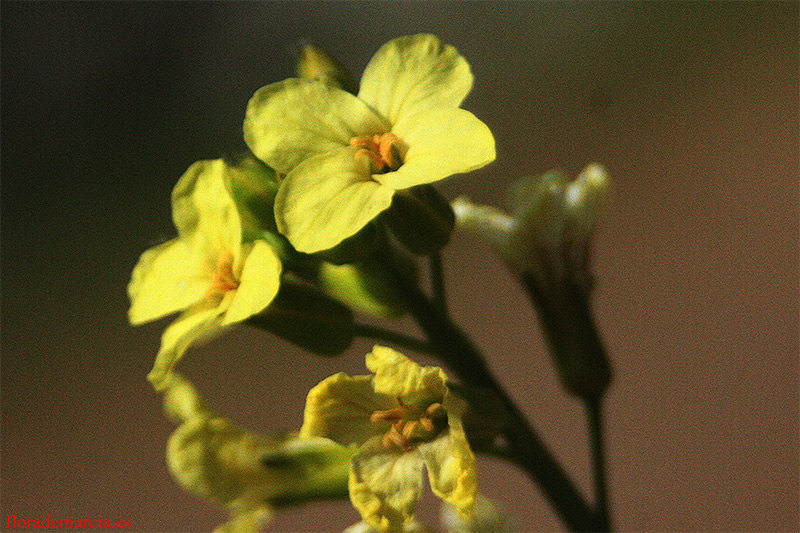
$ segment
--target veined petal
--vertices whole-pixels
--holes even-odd
[[[467,440],[460,419],[448,414],[448,431],[430,443],[420,444],[419,450],[424,458],[431,487],[433,491],[438,497],[454,506],[464,519],[468,519],[472,513],[477,493],[477,475],[475,459]]]
[[[245,140],[254,154],[277,171],[286,174],[303,161],[310,158],[349,145],[350,138],[388,132],[388,126],[369,106],[351,94],[316,81],[293,78],[261,87],[249,101],[244,124]]]
[[[423,462],[422,456],[416,451],[408,453],[391,451],[383,447],[380,437],[375,437],[361,447],[361,451],[352,459],[349,486],[351,502],[369,525],[381,532],[402,532],[412,523],[414,511],[422,490],[422,479],[421,470]]]
[[[369,162],[360,157],[356,159],[357,147],[347,147],[306,160],[286,176],[282,182],[275,200],[275,215],[278,228],[289,240],[298,251],[310,253],[331,248],[346,238],[355,234],[380,213],[390,206],[394,191],[370,179]]]
[[[204,258],[197,253],[186,239],[174,239],[149,249],[143,253],[133,271],[128,290],[131,306],[128,314],[131,325],[137,325],[151,321],[184,309],[203,299],[213,274]]]
[[[434,182],[458,173],[465,173],[483,167],[496,158],[494,137],[488,127],[471,113],[463,109],[439,107],[404,119],[396,124],[392,130],[408,147],[402,166],[397,171],[379,176],[381,183],[397,190]]]
[[[368,369],[375,373],[374,384],[375,392],[392,397],[400,397],[406,405],[426,406],[434,402],[440,402],[447,392],[446,381],[446,376],[441,368],[428,366],[423,367],[391,348],[376,345],[371,353],[367,354],[366,361]]]
[[[274,298],[278,291],[280,283],[281,262],[274,250],[264,241],[256,241],[252,246],[246,256],[239,279],[239,286],[235,291],[230,305],[225,314],[222,325],[226,325],[243,321],[251,316],[260,312],[267,307]]]
[[[443,44],[436,36],[427,33],[396,38],[382,46],[369,62],[362,76],[359,97],[370,105],[394,124],[408,116],[440,106],[458,107],[471,89],[474,80],[468,64],[453,46]]]
[[[202,234],[211,248],[217,252],[227,250],[238,256],[242,233],[240,216],[227,184],[225,173],[229,170],[222,159],[195,162],[179,180],[172,192],[172,203],[173,219],[180,237],[187,237],[195,233]]]
[[[372,376],[348,376],[343,373],[338,373],[324,380],[309,391],[304,414],[304,422],[299,434],[300,438],[325,437],[345,446],[359,445],[388,429],[388,423],[371,423],[370,417],[374,411],[397,407],[392,398],[375,393],[372,386]]]
[[[216,417],[197,416],[185,421],[171,436],[167,445],[167,464],[172,475],[183,487],[203,497],[234,509],[251,506],[256,502],[263,502],[281,490],[280,478],[261,465],[260,458],[275,447],[271,443],[239,428],[224,418]]]
[[[209,308],[204,302],[187,310],[171,324],[167,327],[162,335],[161,347],[157,355],[153,368],[147,377],[156,390],[162,390],[169,385],[172,369],[182,357],[191,344],[202,340],[206,340],[221,329],[221,315],[218,308]]]

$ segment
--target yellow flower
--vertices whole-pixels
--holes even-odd
[[[438,367],[423,367],[390,348],[376,346],[367,357],[367,366],[375,375],[352,377],[339,373],[324,380],[309,392],[300,437],[326,437],[346,446],[358,446],[358,452],[351,461],[349,485],[350,499],[368,525],[380,531],[403,531],[413,524],[415,507],[422,489],[422,467],[426,466],[431,487],[436,496],[453,505],[464,518],[471,515],[476,496],[477,482],[475,459],[463,430],[461,415],[465,407],[463,402],[449,392],[444,372]]]
[[[167,442],[167,464],[172,475],[182,487],[204,498],[223,505],[231,512],[230,521],[214,530],[218,532],[256,532],[271,516],[275,508],[299,504],[310,500],[345,497],[347,493],[348,464],[354,452],[325,439],[299,439],[291,434],[273,437],[266,437],[247,432],[217,414],[206,405],[193,386],[179,374],[174,374],[167,387],[164,402],[166,414],[181,424]]]
[[[394,192],[479,168],[495,159],[494,139],[487,126],[473,115],[458,107],[471,89],[473,79],[469,66],[452,46],[445,45],[434,35],[422,34],[398,38],[387,43],[377,52],[365,69],[357,96],[315,80],[290,79],[263,87],[250,99],[244,124],[245,140],[255,155],[285,176],[276,197],[275,214],[278,228],[299,251],[310,253],[330,248],[357,232],[391,205]]]
[[[205,339],[229,325],[242,321],[266,308],[277,293],[281,269],[280,259],[265,241],[243,242],[242,218],[232,195],[233,181],[241,178],[242,169],[234,169],[221,160],[196,162],[182,176],[172,192],[173,218],[179,237],[145,251],[133,271],[128,291],[131,302],[129,318],[132,325],[138,325],[183,310],[182,314],[164,331],[154,366],[148,378],[159,391],[166,386],[172,369],[192,343]]]

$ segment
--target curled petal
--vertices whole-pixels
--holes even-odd
[[[239,279],[239,285],[233,295],[230,306],[227,310],[223,320],[223,325],[240,322],[261,311],[267,307],[277,294],[280,285],[281,263],[277,255],[271,247],[264,241],[256,241],[247,255]]]
[[[422,405],[426,406],[431,403],[441,401],[447,391],[445,373],[439,367],[422,366],[411,360],[400,353],[390,348],[381,346],[374,346],[373,351],[367,355],[366,360],[368,369],[375,373],[374,383],[375,391],[390,397],[400,397],[407,405]]]
[[[384,425],[370,423],[370,417],[375,411],[387,409],[396,405],[392,399],[383,395],[376,394],[373,389],[371,376],[358,376],[350,377],[343,373],[339,373],[324,380],[309,391],[304,414],[304,424],[299,434],[300,438],[325,437],[345,446],[359,445],[386,430]]]
[[[347,147],[306,160],[285,177],[276,197],[275,214],[278,227],[298,251],[310,253],[331,248],[356,233],[380,213],[391,205],[393,190],[370,179],[368,161],[356,156],[359,148]]]
[[[370,105],[394,124],[408,116],[439,106],[458,107],[472,88],[473,78],[468,64],[453,46],[443,44],[436,36],[427,33],[396,38],[382,46],[369,62],[362,77],[359,97]]]
[[[263,87],[256,92],[249,102],[244,123],[245,140],[255,155],[277,171],[286,174],[306,159],[347,146],[353,137],[378,134],[388,132],[388,125],[365,103],[346,91],[316,81],[293,78]]]
[[[367,523],[379,531],[403,532],[412,523],[415,508],[422,490],[422,478],[421,471],[423,463],[422,456],[415,452],[411,453],[393,452],[383,447],[380,437],[375,437],[362,447],[359,453],[352,459],[349,486],[351,501]]]
[[[454,506],[462,517],[466,519],[472,514],[477,491],[477,473],[475,459],[465,435],[459,418],[448,414],[448,431],[432,442],[420,445],[419,449],[424,458],[431,487],[433,491],[438,497]]]
[[[168,326],[162,335],[161,345],[152,369],[147,377],[156,390],[162,390],[168,385],[172,370],[177,363],[184,355],[190,344],[205,340],[220,332],[222,327],[222,321],[220,311],[216,308],[210,308],[203,303],[190,308]]]

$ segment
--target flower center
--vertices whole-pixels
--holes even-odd
[[[223,251],[218,258],[211,284],[206,294],[207,301],[213,305],[218,303],[227,292],[237,289],[239,286],[239,281],[234,277],[233,270],[234,257],[232,253],[228,251]]]
[[[406,452],[413,450],[418,444],[431,441],[447,426],[446,413],[441,403],[436,402],[431,404],[426,408],[407,406],[398,398],[399,407],[385,410],[376,410],[370,417],[371,423],[390,422],[391,426],[382,439],[382,443],[385,449],[399,448]]]
[[[371,173],[375,174],[379,174],[397,170],[403,164],[401,153],[402,141],[395,135],[390,133],[367,136],[353,137],[350,141],[350,146],[362,148],[356,152],[356,159],[365,157],[369,160]]]

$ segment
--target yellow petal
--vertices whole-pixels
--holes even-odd
[[[151,321],[184,309],[204,298],[214,270],[209,270],[203,256],[197,253],[186,239],[174,239],[143,252],[133,271],[131,280],[128,286],[128,292],[131,303],[129,311],[129,319],[132,325],[136,325]]]
[[[180,179],[173,190],[172,195],[173,220],[180,236],[185,237],[195,233],[202,234],[210,248],[216,252],[210,255],[216,257],[220,251],[226,250],[238,256],[241,239],[241,221],[237,208],[226,183],[227,166],[222,159],[210,161],[200,161],[192,165]]]
[[[471,89],[473,80],[468,63],[452,46],[443,44],[435,35],[419,34],[395,39],[382,46],[369,62],[362,77],[359,96],[393,124],[411,115],[439,106],[458,107]]]
[[[183,422],[191,418],[201,416],[211,417],[215,415],[208,406],[192,384],[179,373],[173,373],[169,385],[166,390],[164,396],[164,410],[168,417],[173,419],[179,422]]]
[[[351,502],[370,526],[381,532],[402,532],[412,523],[415,507],[419,499],[422,488],[422,456],[416,452],[405,453],[390,451],[383,447],[380,437],[375,437],[362,447],[360,452],[352,459],[349,486]]]
[[[147,377],[156,390],[163,390],[169,383],[172,369],[183,356],[190,344],[207,339],[221,330],[221,318],[219,310],[215,308],[210,308],[203,303],[187,310],[171,324],[167,327],[162,336],[160,349],[155,361],[153,368]]]
[[[483,167],[496,158],[494,137],[488,127],[468,111],[454,108],[436,108],[407,118],[396,124],[392,130],[408,147],[402,166],[397,171],[379,176],[380,182],[396,190],[437,181],[458,173],[465,173]]]
[[[370,179],[368,162],[356,156],[357,148],[349,147],[306,160],[285,177],[276,196],[275,214],[278,227],[298,251],[310,253],[331,248],[356,233],[375,217],[391,205],[393,190]]]
[[[299,434],[300,438],[325,437],[345,446],[359,445],[388,429],[382,424],[374,424],[370,422],[370,417],[373,412],[397,406],[392,398],[377,394],[373,390],[371,376],[348,376],[343,373],[338,373],[324,380],[309,391],[305,408],[303,426]]]
[[[376,392],[391,397],[400,397],[405,404],[426,406],[434,402],[440,402],[447,392],[445,373],[438,367],[423,367],[391,348],[380,346],[374,346],[373,351],[366,356],[366,362],[368,369],[375,373],[374,386]]]
[[[475,460],[463,430],[460,419],[448,413],[448,431],[429,443],[421,444],[418,449],[423,455],[428,472],[429,481],[433,491],[438,497],[454,506],[465,520],[469,518],[473,511],[477,490],[477,474]]]
[[[234,292],[231,303],[225,314],[222,324],[227,325],[245,320],[251,316],[260,312],[267,307],[277,294],[280,284],[281,262],[274,250],[265,241],[256,241],[247,255],[239,279],[239,286]]]
[[[249,102],[244,123],[245,140],[254,154],[280,173],[288,173],[304,160],[349,145],[350,139],[354,137],[388,132],[388,125],[363,102],[346,91],[328,86],[320,82],[293,78],[263,87],[256,92]]]

